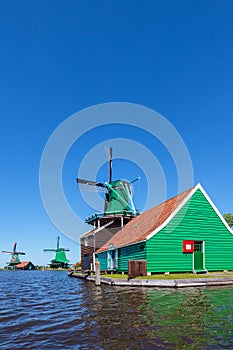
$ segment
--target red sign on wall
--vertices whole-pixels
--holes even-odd
[[[192,240],[184,240],[183,243],[183,253],[193,253],[194,251],[194,241]]]

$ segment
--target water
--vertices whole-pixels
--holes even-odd
[[[233,288],[229,287],[212,289],[195,289],[171,290],[147,289],[103,286],[95,287],[94,283],[68,277],[66,271],[0,271],[0,349],[18,350],[35,349],[43,350],[48,349],[89,349],[93,350],[98,349],[144,349],[233,349]]]

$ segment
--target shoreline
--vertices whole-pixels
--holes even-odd
[[[141,287],[145,287],[168,288],[177,288],[198,287],[202,287],[223,286],[233,286],[233,277],[210,277],[206,278],[202,277],[203,278],[177,279],[129,279],[131,280],[116,278],[108,277],[100,277],[100,283],[109,285],[114,286],[120,286]],[[95,276],[86,276],[88,275],[72,272],[68,272],[68,276],[75,278],[84,279],[91,282],[95,282]]]

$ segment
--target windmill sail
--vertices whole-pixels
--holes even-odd
[[[112,147],[110,147],[109,150],[109,183],[113,182],[112,181]]]
[[[10,262],[7,263],[8,267],[9,268],[14,269],[16,265],[20,263],[21,262],[19,256],[20,255],[25,255],[25,252],[22,252],[16,251],[17,243],[15,242],[13,246],[13,251],[3,251],[1,252],[5,254],[9,254],[11,255],[11,259]]]
[[[106,185],[102,183],[88,180],[84,179],[76,178],[77,183],[86,185],[97,186],[102,187],[106,187]]]
[[[46,249],[42,249],[46,252],[55,252],[55,258],[52,260],[51,261],[49,265],[52,268],[67,268],[69,264],[68,264],[70,260],[67,259],[65,251],[66,252],[71,250],[68,248],[61,248],[59,242],[60,242],[60,238],[58,235],[57,240],[57,247],[52,249],[53,248]]]
[[[110,216],[116,216],[120,217],[127,218],[126,221],[139,214],[134,205],[132,197],[132,184],[125,180],[112,180],[112,147],[109,147],[107,151],[108,153],[108,182],[100,182],[88,180],[84,179],[76,178],[77,183],[82,185],[86,185],[92,187],[103,187],[106,191],[104,207],[104,214],[97,214],[93,215],[86,219],[86,223],[93,225],[99,224],[103,225],[110,220]],[[99,218],[102,222],[97,223],[97,219],[95,218]]]

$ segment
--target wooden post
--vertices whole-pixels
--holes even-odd
[[[96,261],[95,266],[95,285],[98,286],[101,284],[100,277],[100,262]]]

